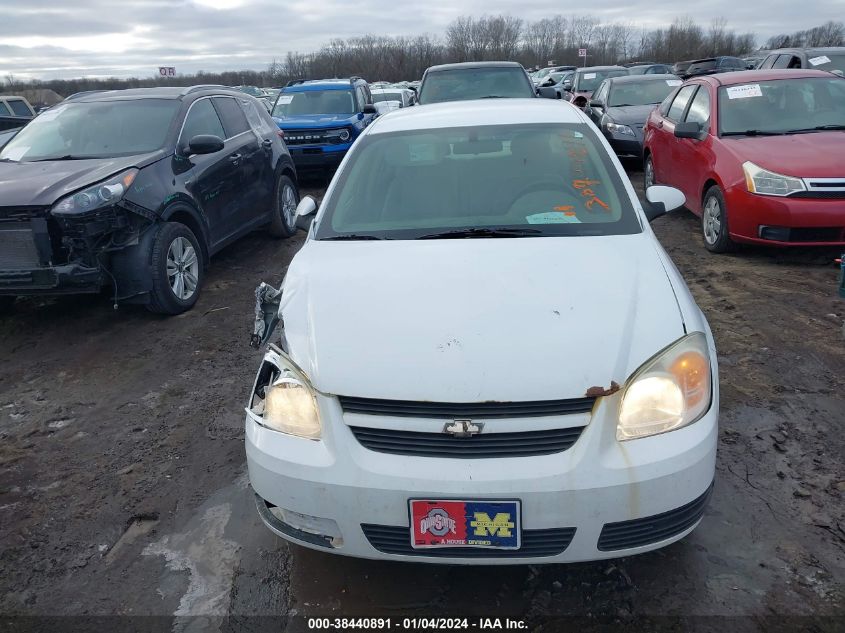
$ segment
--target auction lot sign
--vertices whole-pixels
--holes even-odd
[[[175,72],[175,67],[159,67],[158,70],[160,76],[165,77],[174,77],[176,73]]]

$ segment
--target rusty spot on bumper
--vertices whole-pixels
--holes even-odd
[[[610,387],[606,388],[598,386],[591,387],[587,390],[585,395],[588,397],[596,397],[609,396],[615,393],[621,389],[620,385],[614,381],[612,381]]]

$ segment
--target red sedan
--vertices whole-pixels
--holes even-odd
[[[733,72],[689,79],[650,114],[644,133],[644,167],[646,187],[658,183],[677,187],[686,195],[687,207],[702,218],[702,230],[706,249],[719,253],[727,251],[737,242],[777,245],[845,245],[845,77],[813,69]]]

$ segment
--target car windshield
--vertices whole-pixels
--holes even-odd
[[[741,85],[719,87],[719,109],[720,131],[722,135],[737,135],[771,133],[790,133],[798,131],[812,131],[845,127],[845,79],[831,75],[830,77],[821,77],[759,81]]]
[[[536,79],[540,79],[544,78],[549,75],[552,71],[552,69],[550,68],[546,68],[538,71],[534,74],[534,78]]]
[[[402,94],[399,92],[373,92],[372,95],[373,102],[396,101],[402,102]]]
[[[680,79],[668,78],[669,79],[649,80],[622,83],[611,85],[608,101],[608,107],[616,107],[629,105],[633,106],[659,104],[678,86],[682,83]]]
[[[421,89],[419,101],[425,104],[486,98],[529,98],[535,96],[534,91],[524,71],[516,67],[479,67],[475,68],[454,69],[432,72],[427,75]]]
[[[177,99],[136,99],[91,102],[65,103],[53,107],[39,115],[0,151],[0,159],[25,162],[41,160],[66,159],[107,158],[148,153],[163,147],[169,130],[180,104]]]
[[[574,89],[575,92],[590,92],[595,91],[599,84],[605,79],[609,77],[625,76],[628,75],[627,69],[619,69],[615,70],[598,70],[580,71],[576,73]]]
[[[303,115],[328,114],[355,114],[355,108],[352,90],[342,89],[340,90],[310,90],[298,92],[284,92],[278,96],[272,115],[280,118]]]
[[[809,67],[820,70],[824,70],[830,72],[837,72],[839,75],[845,73],[845,53],[835,53],[837,54],[828,53],[820,54],[812,54],[808,55]]]
[[[716,69],[717,65],[717,60],[707,60],[709,61],[700,62],[690,65],[687,70],[688,73],[693,74],[691,73],[704,72]]]
[[[365,136],[336,180],[335,192],[327,202],[316,233],[316,239],[404,239],[501,236],[514,237],[636,234],[642,231],[620,177],[604,147],[590,127],[582,124],[524,124],[418,130]]]

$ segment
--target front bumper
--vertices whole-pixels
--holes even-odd
[[[330,145],[323,146],[319,145],[313,146],[289,146],[288,148],[295,165],[299,169],[303,169],[325,167],[337,167],[342,161],[351,145],[351,143]]]
[[[641,129],[633,128],[636,134],[635,138],[629,135],[615,134],[610,133],[603,129],[603,133],[614,151],[620,157],[629,157],[642,158],[643,152],[643,138]]]
[[[529,457],[462,459],[387,454],[363,448],[349,426],[384,425],[386,419],[343,412],[336,398],[318,395],[324,437],[319,442],[272,432],[246,416],[246,451],[250,478],[264,523],[278,535],[307,547],[362,558],[467,564],[511,564],[572,562],[613,558],[646,552],[679,540],[695,528],[703,514],[715,472],[718,412],[718,387],[715,383],[712,406],[702,420],[682,429],[661,435],[620,443],[615,438],[620,393],[598,400],[591,413],[538,418],[486,420],[485,433],[531,429],[587,425],[576,442],[565,452]],[[518,499],[521,503],[523,544],[520,550],[460,550],[411,550],[408,503],[411,498],[484,500]],[[323,534],[286,525],[269,512],[273,506],[333,527]],[[392,428],[442,428],[443,420],[403,418]]]
[[[845,198],[776,197],[753,194],[740,186],[726,191],[726,199],[730,235],[735,241],[783,246],[845,246]]]
[[[103,284],[103,274],[99,268],[92,268],[77,264],[68,264],[59,266],[24,269],[0,270],[0,295],[13,295],[17,296],[32,295],[51,295],[62,294],[95,293],[99,292]]]

